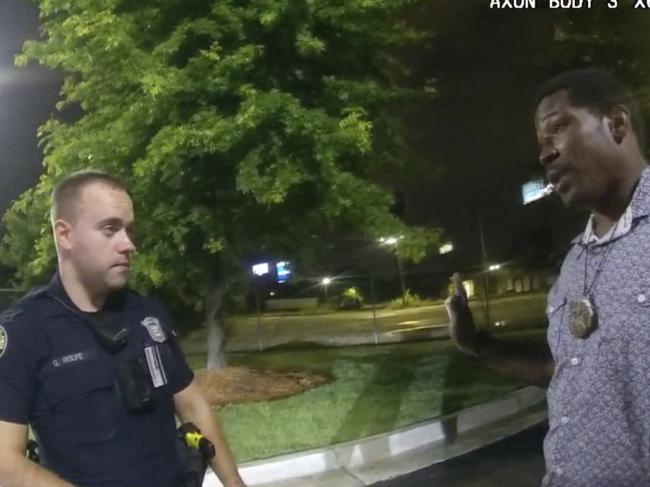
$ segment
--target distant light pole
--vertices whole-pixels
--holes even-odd
[[[333,280],[329,277],[324,277],[321,282],[324,292],[324,296],[325,304],[327,304],[328,300],[328,286],[332,281]]]
[[[257,329],[258,347],[259,351],[263,351],[262,336],[262,328],[260,306],[261,308],[260,300],[261,302],[260,293],[261,279],[270,273],[270,267],[268,262],[262,262],[252,266],[252,273],[254,277],[255,291],[256,313]]]
[[[374,280],[372,274],[370,274],[370,292],[372,311],[373,320],[374,340],[375,345],[378,345],[378,326],[376,312],[376,304],[374,284]]]
[[[490,327],[491,323],[490,311],[489,302],[489,277],[488,275],[489,269],[487,265],[487,255],[484,236],[483,229],[483,223],[481,218],[479,216],[479,230],[481,246],[483,266],[484,282],[484,303],[485,315],[488,328]]]
[[[401,297],[404,309],[406,306],[406,290],[403,273],[401,259],[395,248],[400,240],[404,238],[402,235],[395,237],[396,236],[388,237],[383,237],[378,240],[381,245],[386,245],[394,248],[393,252],[395,256],[396,261],[397,273],[398,273],[401,291]]]

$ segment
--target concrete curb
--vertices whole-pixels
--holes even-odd
[[[283,486],[326,487],[354,487],[363,486],[405,474],[468,452],[494,442],[528,428],[546,419],[545,391],[535,387],[526,387],[495,401],[469,408],[452,414],[357,441],[247,463],[240,465],[240,473],[248,486],[267,487]],[[202,487],[222,487],[215,474],[209,470]]]

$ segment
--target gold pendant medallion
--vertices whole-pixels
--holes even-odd
[[[577,338],[585,338],[596,328],[596,318],[593,305],[588,298],[569,302],[569,320],[570,330],[573,336]]]

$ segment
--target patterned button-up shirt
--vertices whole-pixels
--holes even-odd
[[[576,239],[563,264],[560,276],[549,294],[547,311],[549,326],[547,337],[555,363],[555,371],[548,392],[549,416],[549,431],[544,444],[547,472],[542,486],[563,487],[631,487],[650,486],[650,218],[650,169],[645,169],[635,191],[627,212],[612,231],[602,239],[594,240],[590,220],[585,233]],[[582,299],[589,296],[597,316],[597,327],[585,339],[572,336],[569,325],[570,302]]]

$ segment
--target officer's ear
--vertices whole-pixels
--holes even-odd
[[[607,115],[608,126],[613,138],[617,144],[620,144],[627,135],[632,132],[630,113],[628,108],[624,105],[619,104],[612,107]]]
[[[56,243],[57,248],[63,250],[70,250],[72,246],[72,238],[71,225],[64,220],[58,218],[53,224],[53,232]]]

